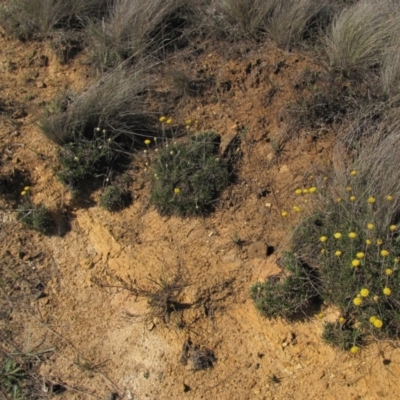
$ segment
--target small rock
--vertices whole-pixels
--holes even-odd
[[[86,269],[92,269],[94,267],[94,263],[93,262],[90,258],[85,258],[87,259],[82,260],[80,263],[81,266]]]
[[[47,87],[46,85],[43,81],[39,81],[36,83],[36,87],[40,89],[42,88],[46,88]]]

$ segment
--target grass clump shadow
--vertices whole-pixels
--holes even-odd
[[[219,157],[219,146],[220,138],[215,132],[205,132],[192,137],[186,142],[169,144],[161,150],[153,168],[151,200],[160,214],[186,216],[205,214],[211,210],[219,193],[229,184],[231,178],[228,163]]]

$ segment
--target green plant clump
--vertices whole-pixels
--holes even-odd
[[[24,370],[21,365],[14,360],[9,357],[0,368],[0,387],[3,387],[7,393],[13,399],[18,399],[23,397],[20,397],[20,390],[22,385],[23,387],[23,382],[26,378],[26,374]]]
[[[318,293],[315,286],[318,285],[318,279],[314,271],[307,266],[302,264],[292,253],[286,253],[284,258],[285,276],[275,276],[271,277],[264,282],[259,282],[252,286],[250,295],[254,302],[256,307],[261,313],[267,317],[281,317],[290,318],[299,313],[305,313],[310,307],[314,303],[318,301]]]
[[[229,184],[230,176],[227,162],[218,157],[219,136],[213,132],[205,132],[191,138],[188,142],[170,145],[161,150],[153,169],[153,183],[151,200],[161,214],[175,214],[181,216],[204,214],[211,209],[220,191]]]
[[[120,188],[114,185],[110,185],[110,186],[106,188],[103,194],[101,195],[99,203],[106,210],[111,212],[120,210],[125,207],[129,199],[129,194],[127,191]]]
[[[74,142],[65,144],[60,150],[58,154],[58,158],[62,168],[58,173],[58,177],[62,183],[75,189],[78,184],[87,179],[92,179],[106,171],[115,158],[115,152],[110,141],[102,137],[96,137],[92,140],[81,139]]]
[[[295,231],[293,237],[294,250],[303,259],[318,264],[321,284],[319,291],[325,303],[339,308],[343,325],[333,334],[332,326],[324,331],[325,340],[335,343],[339,341],[328,339],[335,336],[339,338],[346,334],[361,338],[369,335],[378,339],[397,338],[400,333],[400,258],[400,239],[398,234],[399,228],[395,213],[390,213],[397,201],[391,194],[375,194],[365,190],[365,177],[358,176],[355,170],[351,172],[351,181],[343,188],[337,188],[336,192],[320,192],[320,209],[302,221]],[[346,341],[348,348],[350,343]]]
[[[36,231],[43,234],[49,234],[50,231],[53,225],[53,221],[50,214],[49,210],[45,207],[41,205],[35,205],[29,200],[28,200],[18,207],[17,218],[24,226],[28,228]]]

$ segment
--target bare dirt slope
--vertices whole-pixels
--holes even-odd
[[[138,154],[129,173],[133,177],[134,204],[117,214],[109,214],[88,198],[85,208],[73,206],[69,195],[56,178],[56,146],[43,137],[36,125],[43,104],[64,88],[81,90],[94,78],[80,58],[63,67],[44,43],[24,44],[1,37],[0,42],[0,98],[3,111],[0,117],[0,140],[2,155],[2,173],[13,176],[12,187],[16,194],[30,183],[34,202],[41,202],[55,211],[59,226],[58,235],[47,238],[25,230],[17,222],[8,202],[3,202],[1,251],[6,279],[14,274],[20,278],[20,286],[2,295],[14,306],[7,329],[13,330],[13,340],[26,349],[53,349],[41,365],[43,395],[56,383],[68,389],[57,396],[61,399],[105,399],[108,394],[117,393],[121,399],[353,399],[397,399],[399,390],[400,350],[388,343],[373,344],[354,357],[324,345],[320,338],[323,322],[315,316],[292,323],[264,319],[257,312],[248,296],[250,286],[257,280],[280,272],[278,257],[287,246],[289,230],[299,216],[291,211],[294,204],[306,209],[307,197],[297,198],[293,193],[296,188],[320,183],[329,169],[334,133],[330,129],[314,137],[304,129],[288,138],[285,108],[294,96],[294,88],[307,70],[320,70],[321,66],[301,54],[283,52],[270,45],[254,49],[234,48],[222,55],[219,49],[210,48],[184,66],[177,63],[172,68],[185,68],[201,80],[214,82],[205,95],[183,99],[172,116],[178,124],[188,118],[199,119],[198,130],[213,129],[224,137],[237,132],[241,139],[237,183],[223,193],[222,200],[211,217],[184,219],[159,216],[149,203],[149,158]],[[169,279],[177,274],[186,285],[180,296],[181,309],[165,318],[146,318],[147,302],[116,286],[114,276],[152,287],[151,280]],[[196,372],[191,359],[182,358],[184,342],[189,340],[201,349],[211,349],[215,355],[213,368]],[[334,310],[324,310],[326,321],[339,317]],[[289,211],[288,218],[280,218],[283,210]],[[170,87],[166,76],[164,89]]]

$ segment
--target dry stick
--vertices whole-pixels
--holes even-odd
[[[66,384],[58,382],[51,380],[49,380],[47,381],[54,385],[55,384],[61,385],[67,389],[70,390],[84,394],[94,398],[98,400],[102,400],[102,398],[100,398],[92,394],[91,393],[75,387],[70,386]]]
[[[76,346],[72,344],[69,340],[65,338],[47,324],[43,322],[38,318],[31,312],[28,309],[27,312],[43,326],[45,327],[53,333],[58,337],[63,340],[80,356],[85,360],[88,360],[80,350],[78,350]],[[104,373],[100,370],[99,369],[95,369],[95,371],[99,373],[119,392],[121,392],[121,389]]]

